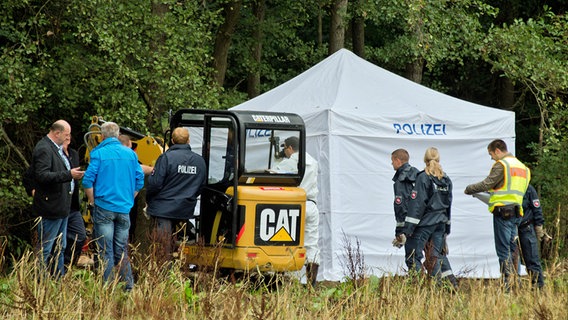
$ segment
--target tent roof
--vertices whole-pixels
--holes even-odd
[[[511,112],[487,107],[464,101],[441,93],[406,79],[383,69],[363,59],[346,49],[341,49],[335,53],[301,74],[279,86],[233,108],[238,109],[277,111],[285,110],[289,112],[305,115],[329,109],[337,113],[353,113],[361,116],[368,115],[376,115],[379,109],[383,118],[398,118],[402,116],[426,114],[435,119],[443,119],[450,121],[457,119],[463,119],[466,112],[468,122],[477,119],[486,123],[488,118],[493,119],[497,117],[510,118]]]

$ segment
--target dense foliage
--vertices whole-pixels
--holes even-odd
[[[344,45],[372,62],[425,85],[470,101],[516,111],[518,124],[517,154],[532,165],[535,184],[541,192],[548,222],[561,217],[559,224],[548,225],[566,241],[566,210],[560,202],[568,196],[563,180],[568,156],[567,122],[568,58],[568,4],[563,0],[549,1],[545,7],[539,1],[465,0],[423,0],[365,1],[310,0],[304,1],[265,0],[142,1],[122,0],[3,0],[0,5],[0,137],[1,174],[0,179],[0,236],[8,236],[16,242],[13,227],[29,220],[29,201],[20,185],[20,177],[35,143],[54,119],[65,118],[72,124],[75,147],[79,147],[91,115],[99,115],[141,132],[159,134],[162,130],[159,121],[165,112],[181,108],[227,108],[281,84],[326,57],[329,48],[337,46],[337,37],[330,37],[330,22],[343,19]],[[347,3],[348,8],[336,8]]]

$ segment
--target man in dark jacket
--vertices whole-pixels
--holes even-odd
[[[413,190],[417,175],[420,171],[408,163],[409,159],[409,153],[404,149],[397,149],[391,153],[391,161],[395,174],[392,179],[393,180],[394,196],[394,208],[396,224],[395,231],[395,236],[398,236],[402,233],[408,208],[408,201],[410,198],[411,191]]]
[[[33,179],[35,186],[33,194],[33,212],[41,217],[38,227],[38,252],[42,252],[42,261],[56,277],[64,275],[64,252],[66,245],[66,233],[69,211],[70,213],[71,196],[74,190],[73,179],[82,179],[84,172],[77,167],[73,169],[63,153],[62,146],[66,139],[70,139],[71,129],[70,125],[64,120],[57,120],[50,128],[50,132],[36,144],[32,155]],[[57,247],[53,247],[57,239]]]
[[[87,239],[85,224],[81,213],[79,191],[79,180],[73,180],[74,186],[74,190],[72,196],[70,212],[68,219],[67,232],[67,244],[64,256],[64,263],[69,268],[75,264],[82,266],[93,265],[94,263],[92,259],[85,255],[81,257],[82,249]],[[67,139],[63,145],[63,151],[70,163],[72,167],[79,167],[80,163],[78,152],[74,148],[69,147],[70,139]]]
[[[164,252],[168,257],[171,255],[173,247],[172,230],[178,222],[187,223],[193,215],[197,199],[206,180],[206,165],[203,158],[191,150],[188,129],[179,127],[172,132],[172,146],[163,154],[157,160],[153,171],[148,178],[146,189],[147,213],[154,218],[155,230],[158,242],[165,245]]]

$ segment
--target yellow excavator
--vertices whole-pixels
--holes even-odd
[[[304,233],[306,194],[299,186],[305,170],[305,128],[303,120],[296,114],[246,111],[222,111],[183,109],[172,115],[169,132],[178,127],[186,127],[190,132],[192,150],[200,152],[206,163],[208,180],[200,196],[199,212],[195,216],[196,241],[182,243],[180,247],[181,258],[199,266],[215,266],[232,270],[285,272],[300,270],[305,262]],[[291,136],[299,137],[300,144],[298,170],[293,172],[276,172],[272,169],[283,157],[280,142]]]
[[[136,145],[135,149],[141,163],[152,166],[170,141],[172,130],[178,127],[186,127],[190,133],[192,150],[200,154],[205,159],[207,170],[207,182],[201,193],[193,221],[195,228],[195,238],[188,241],[181,241],[178,254],[180,259],[201,267],[212,267],[242,271],[277,272],[296,271],[301,269],[305,260],[304,236],[306,195],[303,189],[299,188],[305,169],[305,127],[302,118],[295,114],[249,111],[182,109],[170,116],[169,128],[164,135],[166,144],[159,139],[147,136],[123,127],[121,133],[128,134]],[[298,170],[293,172],[277,172],[271,169],[284,158],[281,142],[292,135],[300,139]],[[89,151],[101,142],[100,125],[105,121],[99,117],[93,117],[89,131],[85,136],[87,163]]]

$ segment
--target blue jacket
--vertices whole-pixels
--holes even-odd
[[[452,181],[446,174],[440,180],[436,177],[427,175],[423,170],[418,175],[416,179],[415,187],[411,194],[409,202],[408,211],[405,221],[404,234],[411,235],[416,227],[429,226],[441,223],[446,223],[446,228],[445,233],[449,235],[450,231],[451,207],[452,199]]]
[[[193,215],[197,197],[201,192],[202,188],[206,182],[206,165],[204,159],[199,155],[193,152],[189,144],[175,144],[157,159],[156,164],[152,173],[148,178],[146,189],[147,211],[151,216],[173,219],[190,219]]]
[[[85,189],[93,188],[95,201],[95,205],[109,211],[120,213],[128,214],[134,203],[134,194],[142,189],[144,185],[144,175],[137,156],[133,150],[122,145],[117,138],[106,138],[95,148],[90,153],[90,163],[84,175],[82,184]]]

